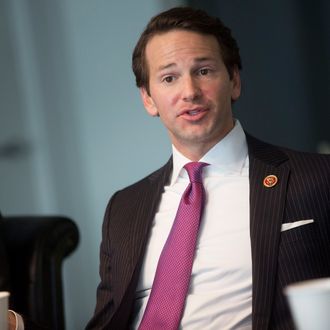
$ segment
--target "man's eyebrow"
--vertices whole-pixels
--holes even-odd
[[[216,62],[216,59],[211,57],[199,57],[194,59],[194,63],[198,63],[197,64],[205,62]],[[163,65],[162,65],[158,67],[158,71],[166,70],[167,69],[177,66],[177,64],[173,62],[174,63],[170,63]]]
[[[159,66],[158,69],[158,71],[160,71],[173,67],[177,66],[176,65],[175,63],[170,63],[168,64]]]
[[[203,62],[215,62],[216,60],[215,58],[211,57],[202,57],[194,59],[194,62],[198,63]]]

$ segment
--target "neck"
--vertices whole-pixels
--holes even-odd
[[[229,130],[224,133],[226,134],[221,135],[218,139],[210,141],[186,141],[188,142],[182,141],[172,141],[173,144],[178,151],[187,158],[191,160],[192,161],[198,161],[212,148],[219,142],[231,131],[234,126],[232,126]]]
[[[174,143],[175,148],[184,156],[192,161],[199,161],[215,144],[219,142],[219,141],[216,142],[211,144],[205,145],[207,144],[200,144],[196,143],[191,145],[187,145],[179,144],[181,145],[175,144]]]

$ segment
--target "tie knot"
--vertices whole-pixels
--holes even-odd
[[[202,171],[204,167],[209,165],[208,163],[200,162],[189,162],[191,163],[187,163],[184,167],[186,170],[188,174],[191,183],[192,182],[202,182]]]

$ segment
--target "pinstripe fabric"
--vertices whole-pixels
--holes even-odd
[[[123,190],[118,192],[113,196],[108,204],[105,214],[102,230],[102,240],[100,248],[100,269],[99,269],[101,281],[97,290],[97,303],[94,316],[87,326],[87,329],[127,329],[129,322],[129,317],[132,306],[144,249],[146,245],[151,222],[157,209],[163,189],[169,178],[172,171],[172,158],[166,165],[146,178]]]
[[[283,295],[283,288],[290,283],[307,279],[330,276],[330,193],[329,189],[330,179],[330,156],[300,153],[271,146],[248,136],[248,140],[250,160],[250,203],[251,241],[253,268],[253,329],[294,329],[286,301]],[[300,227],[281,233],[281,224],[305,219],[315,219],[312,225]],[[274,173],[278,178],[278,184],[272,188],[265,188],[262,184],[263,177]]]
[[[253,277],[253,329],[293,329],[293,325],[283,293],[283,288],[289,283],[312,278],[330,276],[330,191],[330,156],[301,153],[272,146],[247,135],[250,163],[250,222]],[[139,182],[116,193],[109,202],[106,212],[102,231],[103,235],[100,251],[100,274],[101,280],[97,292],[97,304],[94,316],[87,326],[87,329],[128,329],[134,301],[134,296],[150,226],[158,206],[163,188],[170,176],[172,169],[172,159],[164,167]],[[286,231],[281,233],[281,224],[305,219],[314,219],[314,223]],[[264,177],[272,173],[278,177],[278,184],[272,188],[267,188],[262,185]]]

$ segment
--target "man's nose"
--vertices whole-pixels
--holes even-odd
[[[185,101],[193,101],[197,99],[201,96],[201,91],[200,87],[198,83],[194,77],[190,76],[188,76],[183,79],[182,95],[182,99]]]

